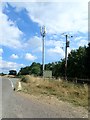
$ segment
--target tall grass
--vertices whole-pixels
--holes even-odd
[[[50,96],[52,95],[56,97],[60,100],[67,101],[73,103],[75,105],[77,105],[82,106],[87,108],[88,106],[88,85],[84,84],[83,85],[77,84],[71,82],[60,80],[61,81],[57,80],[52,80],[54,79],[50,80],[45,79],[43,80],[42,78],[30,76],[28,75],[25,76],[21,79],[23,88],[23,92],[25,92],[29,94],[38,95]]]

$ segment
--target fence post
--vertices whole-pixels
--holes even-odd
[[[75,79],[75,83],[77,83],[77,76]]]

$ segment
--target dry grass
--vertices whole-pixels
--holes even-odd
[[[88,106],[88,87],[85,83],[84,85],[76,84],[61,80],[60,81],[54,80],[46,80],[48,79],[43,80],[42,78],[30,76],[28,75],[25,76],[21,79],[25,82],[22,82],[23,90],[21,91],[28,93],[28,94],[37,95],[42,95],[46,96],[44,95],[48,96],[52,95],[56,97],[60,100],[62,100],[70,102],[76,105],[82,106],[87,108]]]

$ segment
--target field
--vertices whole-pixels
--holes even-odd
[[[37,96],[43,96],[41,97],[45,96],[43,97],[48,96],[53,96],[57,98],[58,100],[67,101],[77,106],[81,106],[87,108],[88,108],[88,85],[86,84],[77,84],[70,82],[62,80],[45,79],[44,79],[37,77],[35,77],[27,75],[25,77],[24,75],[21,79],[22,85],[22,92],[32,95]]]

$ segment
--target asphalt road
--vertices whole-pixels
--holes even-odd
[[[19,94],[16,93],[18,92],[13,91],[12,85],[10,81],[11,80],[15,85],[15,83],[16,79],[11,79],[9,80],[8,78],[2,78],[2,80],[0,80],[2,83],[2,87],[0,84],[0,92],[2,88],[2,98],[0,98],[0,102],[2,103],[2,118],[79,118],[86,117],[87,119],[87,113],[78,112],[75,108],[75,111],[72,107],[64,105],[58,106],[57,107],[55,106],[50,105],[46,103],[43,103],[37,100],[29,99]],[[1,108],[0,110],[0,117],[1,115]]]
[[[0,76],[0,120],[2,117],[2,78]]]

